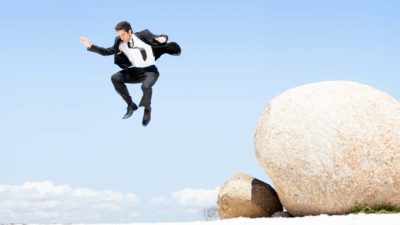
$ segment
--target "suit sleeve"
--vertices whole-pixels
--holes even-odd
[[[90,48],[87,48],[88,51],[94,52],[104,56],[112,55],[116,53],[116,51],[115,46],[114,46],[107,48],[100,47],[93,44],[92,45]]]
[[[164,36],[165,38],[166,36],[166,42],[168,42],[168,35],[165,34],[157,35],[154,34],[147,29],[145,30],[144,30],[138,33],[143,36],[142,37],[147,40],[154,43],[160,43],[154,39],[156,39],[156,38]]]

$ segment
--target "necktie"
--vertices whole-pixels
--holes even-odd
[[[133,47],[134,43],[133,38],[131,41],[132,41],[132,45],[130,41],[127,43],[128,44],[128,48],[137,49],[141,52],[142,57],[145,62],[147,58],[147,54],[146,52],[143,48],[139,47]]]

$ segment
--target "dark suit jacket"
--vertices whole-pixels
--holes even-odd
[[[155,35],[147,29],[142,31],[134,33],[138,38],[147,44],[151,46],[156,60],[163,54],[166,53],[173,55],[180,55],[181,51],[180,46],[174,42],[168,43],[168,37],[167,35]],[[128,58],[124,53],[119,50],[119,46],[122,40],[117,36],[112,47],[106,48],[100,47],[93,44],[90,48],[87,48],[87,50],[97,53],[101,55],[106,56],[114,54],[114,63],[123,69],[130,67],[132,65]],[[154,39],[162,36],[166,36],[167,40],[165,43],[160,43]]]

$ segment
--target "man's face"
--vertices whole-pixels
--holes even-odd
[[[130,41],[132,37],[132,32],[130,29],[129,32],[127,32],[124,30],[118,30],[117,32],[121,40],[126,43]]]

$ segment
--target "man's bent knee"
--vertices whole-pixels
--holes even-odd
[[[152,89],[153,88],[148,85],[142,84],[141,87],[142,91],[145,91],[143,92],[147,91],[152,90]]]
[[[111,81],[114,83],[118,83],[123,82],[122,77],[120,73],[117,73],[111,76]]]

